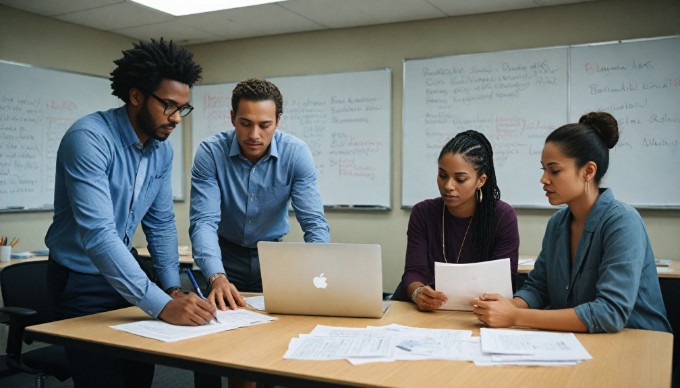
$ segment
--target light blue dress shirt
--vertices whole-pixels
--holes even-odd
[[[224,272],[218,240],[218,235],[233,243],[246,247],[254,248],[259,241],[272,241],[280,239],[289,232],[288,205],[289,201],[302,228],[305,242],[330,242],[329,231],[316,181],[316,173],[312,155],[306,143],[291,135],[278,130],[274,134],[268,152],[256,163],[251,162],[241,154],[235,131],[231,130],[214,135],[201,143],[195,155],[191,181],[190,233],[194,258],[206,277],[218,272]]]
[[[543,242],[542,250],[536,260],[535,265],[523,287],[514,295],[526,301],[530,308],[543,308],[556,309],[573,308],[590,333],[605,332],[617,332],[625,328],[632,328],[671,332],[671,328],[666,316],[652,249],[643,221],[635,209],[615,199],[611,189],[604,189],[588,215],[578,245],[573,267],[570,263],[570,224],[573,216],[568,208],[561,209],[549,219]]]
[[[130,122],[125,107],[89,114],[75,122],[63,137],[57,155],[55,183],[54,217],[45,239],[52,258],[60,264],[76,272],[103,275],[116,290],[129,302],[139,307],[155,318],[171,298],[148,278],[130,252],[134,234],[141,221],[160,282],[164,288],[180,285],[177,235],[173,207],[171,173],[173,152],[170,142],[161,142],[151,138],[143,148]],[[142,185],[135,187],[138,180]]]

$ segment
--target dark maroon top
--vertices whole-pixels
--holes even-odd
[[[414,206],[410,216],[407,234],[408,240],[405,261],[405,268],[402,280],[405,287],[414,282],[419,281],[425,284],[434,284],[434,261],[445,262],[442,252],[442,211],[444,204],[440,197],[422,201]],[[477,218],[474,216],[461,253],[459,263],[468,263],[509,258],[511,263],[511,272],[513,287],[517,273],[519,238],[517,219],[514,209],[508,204],[499,200],[496,205],[494,220],[492,224],[491,238],[489,250],[490,257],[484,260],[474,257],[476,237],[475,232]],[[469,222],[471,218],[456,218],[445,210],[446,257],[449,263],[455,263]]]

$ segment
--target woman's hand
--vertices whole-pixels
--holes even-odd
[[[473,308],[473,312],[482,323],[490,327],[504,327],[515,326],[517,315],[519,311],[518,307],[511,301],[495,293],[483,293],[481,296],[470,301],[469,304]]]
[[[435,290],[429,286],[423,286],[417,294],[414,302],[417,306],[419,310],[424,311],[431,311],[436,309],[442,306],[448,300],[445,294],[441,292]]]

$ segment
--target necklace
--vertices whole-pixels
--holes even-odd
[[[446,256],[445,239],[445,215],[446,207],[444,203],[442,213],[442,246],[443,256],[446,263],[449,263]],[[475,215],[471,216],[465,232],[463,240],[460,247],[458,255],[456,259],[456,263],[459,263],[460,256],[469,230],[471,225],[472,220]]]

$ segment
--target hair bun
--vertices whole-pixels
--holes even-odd
[[[579,123],[586,125],[593,129],[603,142],[607,148],[612,149],[617,143],[619,139],[619,130],[617,120],[610,114],[606,112],[591,112],[586,114],[585,114],[579,119]]]

